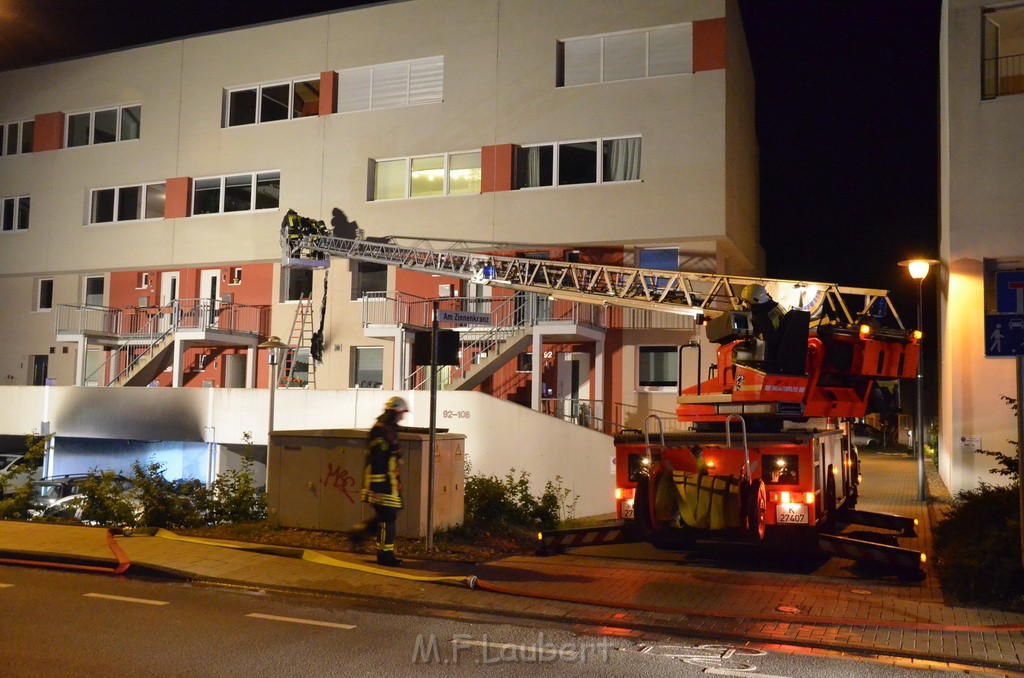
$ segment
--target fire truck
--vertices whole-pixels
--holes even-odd
[[[911,378],[916,375],[920,333],[906,329],[885,290],[839,286],[835,284],[650,269],[503,256],[473,250],[477,248],[503,249],[500,244],[437,239],[341,238],[322,233],[290,234],[286,217],[281,236],[284,266],[326,267],[334,256],[471,280],[481,284],[560,299],[689,315],[703,328],[707,342],[717,346],[709,378],[678,392],[676,415],[690,430],[665,433],[658,417],[647,417],[643,430],[625,431],[616,437],[616,512],[625,529],[616,532],[658,542],[725,536],[759,543],[769,536],[797,542],[812,537],[830,554],[888,565],[911,577],[919,576],[924,554],[893,546],[850,539],[838,534],[840,524],[869,525],[913,536],[916,520],[856,510],[861,471],[849,423],[865,415],[873,386],[878,379]],[[764,341],[755,330],[755,314],[742,303],[741,292],[750,285],[759,287],[786,308],[773,341]]]

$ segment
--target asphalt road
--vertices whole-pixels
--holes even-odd
[[[783,676],[815,678],[945,676],[967,673],[945,665],[931,665],[889,658],[870,659],[794,648],[790,651],[770,650],[738,641],[621,634],[614,629],[583,628],[569,623],[556,627],[512,620],[446,613],[431,616],[393,608],[365,608],[335,597],[298,596],[173,582],[139,580],[53,570],[0,566],[0,677],[13,676],[321,676],[491,675],[520,676],[524,674],[610,676],[682,675]]]

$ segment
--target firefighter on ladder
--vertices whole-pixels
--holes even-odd
[[[394,554],[397,513],[403,506],[398,466],[399,456],[398,423],[409,409],[402,398],[395,396],[388,400],[382,413],[377,419],[368,436],[368,448],[361,499],[373,507],[376,516],[365,526],[358,526],[350,535],[353,542],[358,544],[372,532],[376,534],[378,542],[377,563],[384,566],[397,567],[403,563]]]

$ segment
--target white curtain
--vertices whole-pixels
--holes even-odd
[[[604,173],[603,180],[606,182],[640,180],[641,138],[627,138],[622,139],[609,140],[605,142]]]

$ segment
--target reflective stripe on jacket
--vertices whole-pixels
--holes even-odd
[[[361,497],[362,501],[372,504],[397,508],[403,507],[398,466],[398,457],[399,447],[396,427],[388,423],[383,415],[372,427],[368,437],[368,448]]]

